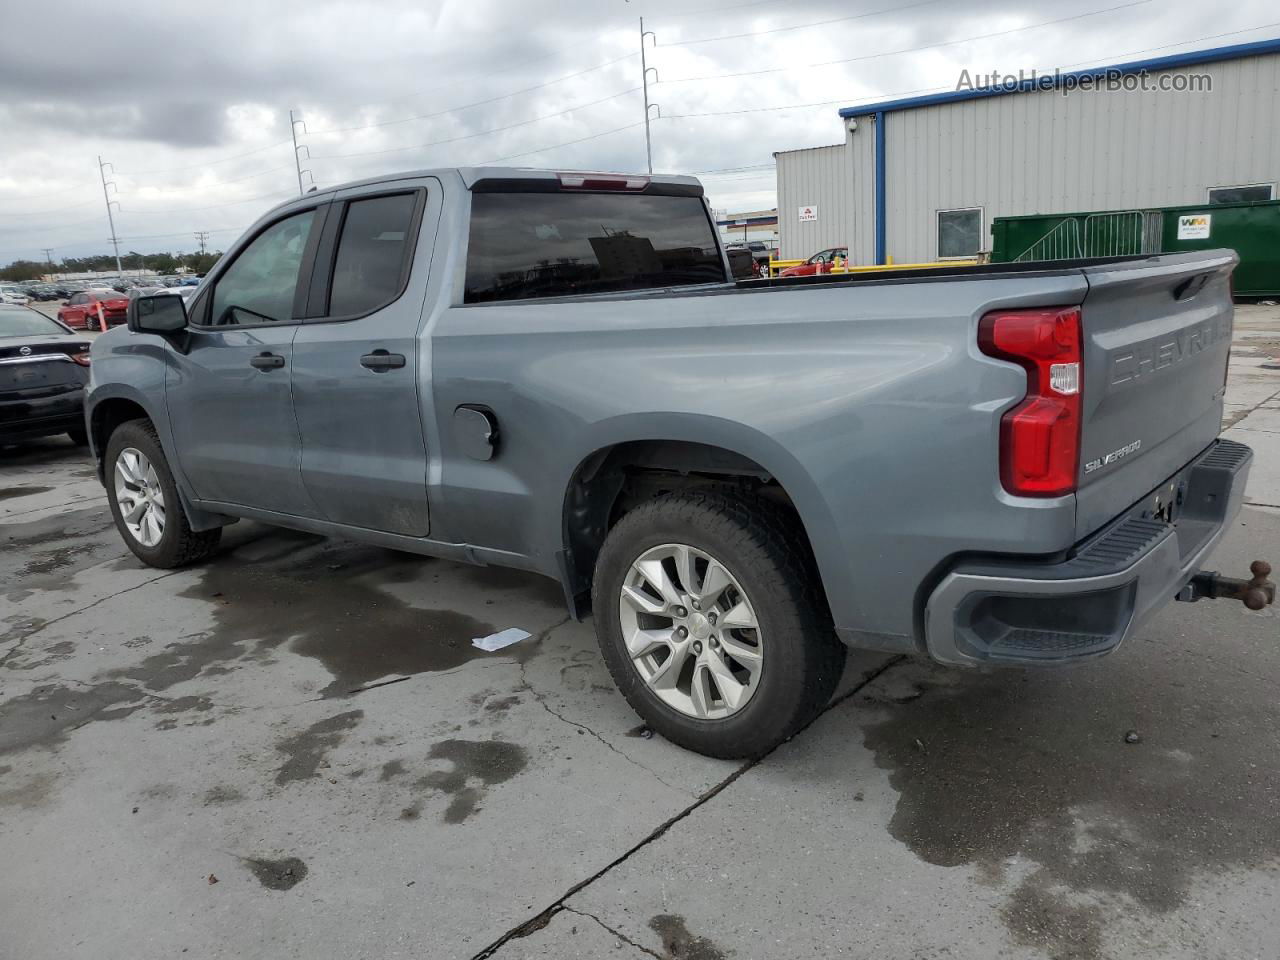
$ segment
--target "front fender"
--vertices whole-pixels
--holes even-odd
[[[90,380],[86,391],[85,408],[86,423],[100,481],[106,485],[104,455],[97,427],[113,402],[126,401],[140,409],[155,428],[175,481],[182,504],[192,528],[198,531],[224,525],[232,519],[200,510],[193,506],[193,491],[177,456],[166,401],[167,344],[155,336],[133,333],[120,326],[96,339],[91,353]]]

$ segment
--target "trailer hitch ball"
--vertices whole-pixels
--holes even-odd
[[[1241,601],[1250,610],[1258,611],[1275,602],[1275,586],[1268,578],[1272,571],[1271,565],[1265,561],[1255,560],[1249,568],[1253,578],[1246,580],[1223,576],[1216,572],[1198,572],[1177,596],[1178,600],[1194,602],[1201,599],[1235,599]]]
[[[1268,579],[1272,571],[1271,565],[1265,561],[1257,560],[1250,565],[1251,578],[1242,592],[1241,599],[1247,608],[1258,611],[1274,602],[1275,592],[1274,584]]]

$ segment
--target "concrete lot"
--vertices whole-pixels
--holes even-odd
[[[59,438],[0,453],[0,958],[318,957],[677,958],[1274,958],[1280,938],[1280,714],[1280,636],[1276,615],[1221,602],[1169,606],[1130,643],[1107,660],[1067,671],[959,673],[874,655],[853,656],[841,695],[813,726],[756,764],[711,762],[648,736],[609,682],[588,624],[567,623],[556,584],[532,576],[429,560],[242,523],[228,529],[221,554],[206,566],[171,573],[143,568],[120,543],[86,454]],[[1228,395],[1229,434],[1257,451],[1246,506],[1211,565],[1237,575],[1256,557],[1280,560],[1280,372],[1263,364],[1280,353],[1280,308],[1241,308]],[[512,625],[536,636],[496,655],[477,652],[469,640]]]

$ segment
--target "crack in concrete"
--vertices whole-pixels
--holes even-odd
[[[658,960],[666,960],[663,956],[632,939],[620,931],[615,929],[602,921],[599,917],[582,910],[565,905],[563,910],[581,916],[594,922],[610,934],[641,952]]]
[[[649,774],[665,786],[676,792],[697,797],[691,791],[675,786],[649,767],[620,750],[591,727],[584,723],[569,718],[551,706],[547,701],[547,695],[537,690],[528,679],[525,663],[520,662],[520,689],[528,692],[547,713],[564,723],[585,732],[607,748],[635,767]],[[555,630],[569,622],[570,617],[566,618],[549,628],[538,637],[539,642],[549,637]]]
[[[4,667],[23,647],[30,638],[52,626],[79,615],[104,603],[124,595],[185,571],[180,569],[169,571],[135,585],[113,592],[77,609],[43,622],[18,638],[17,643],[0,658],[0,667]]]
[[[545,927],[556,914],[568,909],[567,901],[624,863],[641,850],[664,836],[676,825],[704,806],[769,757],[780,744],[760,756],[747,761],[687,806],[668,819],[616,858],[589,876],[573,884],[556,900],[534,917],[511,928],[473,956],[470,960],[488,960],[510,941],[522,938]],[[813,718],[784,743],[799,736],[825,715],[848,701],[889,670],[908,659],[904,656],[895,656],[868,672],[844,694],[834,698]]]

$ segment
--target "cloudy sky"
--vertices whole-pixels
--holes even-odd
[[[62,0],[56,4],[8,5],[0,20],[0,264],[53,247],[55,258],[106,251],[108,232],[97,156],[112,164],[122,250],[192,250],[198,229],[220,250],[266,208],[297,193],[288,110],[299,116],[305,184],[325,186],[391,171],[492,162],[560,168],[644,170],[639,18],[657,39],[645,54],[658,76],[649,93],[663,115],[652,124],[654,170],[700,174],[717,209],[746,210],[773,205],[772,152],[839,141],[838,106],[954,88],[961,71],[1076,68],[1280,36],[1280,10],[1272,0],[1241,0],[1220,6],[1193,0],[568,0],[256,0],[203,4],[126,0],[110,10],[96,0]]]

